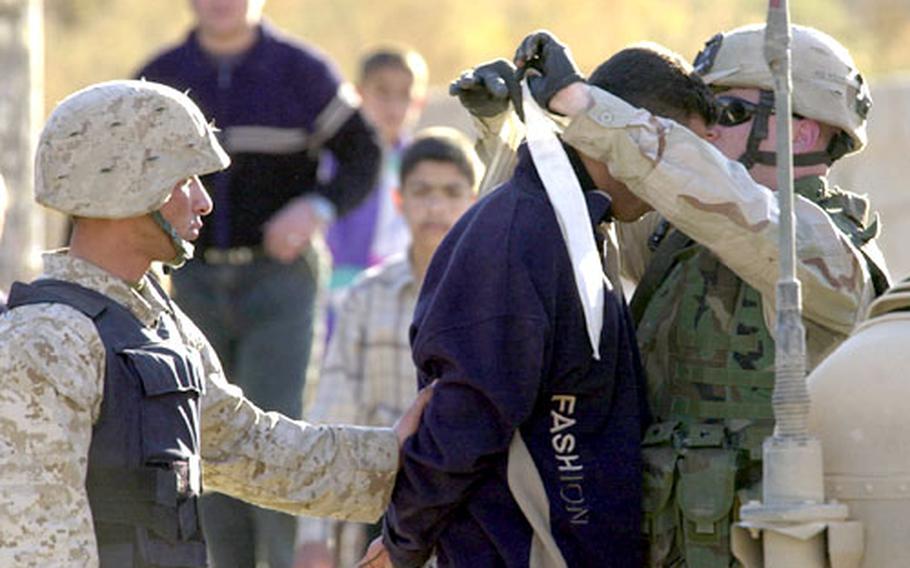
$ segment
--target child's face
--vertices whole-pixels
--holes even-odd
[[[398,142],[405,130],[415,122],[422,107],[424,96],[415,88],[413,75],[403,68],[389,66],[379,68],[371,72],[358,87],[362,100],[362,111],[378,130],[384,142],[390,145]]]
[[[475,202],[475,195],[467,177],[453,163],[441,161],[427,160],[417,164],[405,179],[400,190],[402,212],[410,228],[415,247],[429,247],[434,251],[445,235],[458,219]]]

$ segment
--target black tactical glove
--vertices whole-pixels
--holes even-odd
[[[524,119],[521,103],[521,90],[518,79],[515,75],[516,69],[511,63],[504,59],[499,59],[484,63],[473,69],[466,71],[457,79],[452,82],[449,87],[450,95],[458,97],[460,102],[472,115],[482,117],[491,117],[505,112],[508,108],[509,101],[511,101],[520,118]]]
[[[569,48],[548,31],[538,30],[525,37],[515,53],[514,60],[519,69],[517,76],[526,78],[531,92],[535,99],[542,108],[548,109],[548,105],[553,96],[563,88],[576,82],[583,82],[585,79],[574,63]]]

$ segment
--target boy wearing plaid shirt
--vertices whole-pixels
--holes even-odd
[[[437,127],[422,131],[402,154],[398,204],[414,238],[406,255],[397,255],[363,273],[350,288],[340,306],[333,335],[329,344],[313,405],[306,417],[311,421],[370,425],[391,425],[405,410],[417,392],[417,379],[409,342],[409,330],[421,283],[432,255],[448,231],[475,200],[482,167],[471,144],[464,135],[454,129]],[[380,533],[378,526],[367,528],[371,539]]]

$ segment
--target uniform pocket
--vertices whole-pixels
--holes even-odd
[[[736,451],[719,448],[689,449],[679,463],[679,480],[677,492],[677,502],[682,520],[682,536],[687,558],[693,566],[713,566],[712,557],[723,557],[729,549],[730,514],[734,503],[736,467]]]
[[[677,464],[679,458],[678,451],[671,445],[678,422],[664,422],[650,426],[645,435],[642,452],[643,464],[643,531],[648,541],[648,565],[661,566],[670,554],[677,526],[677,517],[676,504],[672,498]]]
[[[144,397],[154,397],[177,393],[186,393],[197,396],[203,393],[202,382],[191,362],[171,351],[155,347],[147,349],[135,348],[124,349],[120,353],[138,376],[142,385]]]
[[[184,356],[165,347],[154,346],[125,349],[119,352],[131,374],[136,376],[141,386],[141,397],[139,404],[140,441],[143,465],[159,466],[198,455],[199,441],[199,412],[198,399],[203,393],[201,371],[194,362],[192,355]]]

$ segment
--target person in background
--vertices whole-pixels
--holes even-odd
[[[329,227],[327,240],[333,259],[333,267],[330,283],[330,290],[338,290],[351,283],[357,274],[393,255],[406,252],[410,238],[407,223],[394,203],[393,192],[399,181],[399,170],[402,152],[425,104],[428,78],[427,65],[420,54],[410,49],[391,46],[368,51],[362,58],[356,86],[361,99],[361,111],[378,132],[381,138],[384,154],[380,180],[363,203],[336,221]]]
[[[407,252],[392,257],[363,273],[346,291],[337,313],[335,332],[330,340],[314,403],[307,419],[320,423],[391,425],[401,416],[417,392],[417,373],[411,357],[409,331],[419,290],[431,258],[447,232],[474,202],[482,168],[469,140],[459,131],[443,126],[421,131],[402,153],[398,195],[400,210],[413,237]],[[362,553],[364,544],[379,535],[382,526],[373,524],[350,539],[340,530],[333,530],[336,563],[346,552]],[[315,550],[303,550],[300,555],[314,559]],[[317,549],[315,542],[303,547]],[[301,559],[300,566],[309,565]]]
[[[228,169],[203,178],[211,190],[215,211],[199,236],[197,258],[172,277],[175,299],[208,335],[230,378],[258,405],[300,419],[304,386],[316,318],[316,299],[324,257],[322,234],[329,223],[359,203],[375,184],[382,153],[374,132],[358,111],[353,90],[343,85],[333,63],[317,49],[286,36],[262,20],[263,0],[191,0],[196,25],[183,42],[162,52],[140,70],[137,76],[169,85],[189,95],[220,130],[219,136],[234,164]],[[288,515],[259,509],[223,495],[211,494],[202,499],[202,517],[215,567],[250,566],[265,560],[270,568],[289,568],[292,563],[297,520]],[[329,153],[336,164],[331,175],[319,176],[320,158]]]

